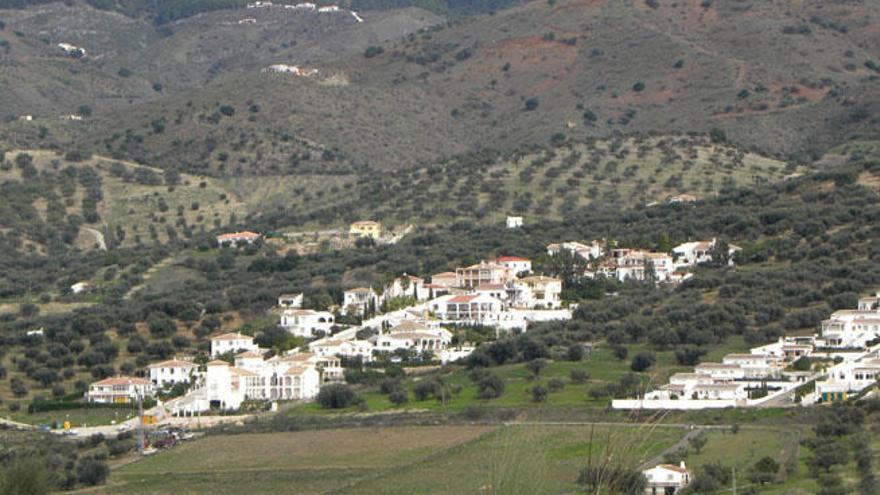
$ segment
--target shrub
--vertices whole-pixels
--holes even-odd
[[[584,354],[584,349],[582,345],[578,343],[573,344],[567,349],[566,356],[569,361],[578,362],[583,360]]]
[[[372,58],[381,54],[384,53],[384,48],[380,46],[369,46],[364,53],[364,57],[368,58]]]
[[[126,78],[130,77],[132,75],[132,71],[127,68],[123,67],[118,70],[117,74],[121,77]]]
[[[543,359],[533,359],[525,364],[526,369],[531,372],[534,377],[538,377],[543,369],[547,367],[547,361]]]
[[[478,384],[479,393],[479,397],[483,399],[491,399],[500,397],[504,393],[505,387],[505,381],[500,377],[492,373],[489,373],[481,379]]]
[[[565,381],[560,378],[553,378],[548,381],[547,386],[550,392],[557,392],[561,390],[565,387]]]
[[[414,389],[415,400],[422,401],[426,400],[432,396],[438,396],[439,383],[434,380],[424,380],[415,384]]]
[[[548,389],[541,385],[537,385],[531,388],[532,400],[535,402],[542,402],[546,401],[548,394]]]
[[[614,355],[617,359],[622,360],[626,359],[628,356],[628,350],[626,347],[622,346],[615,346],[613,350]]]
[[[641,81],[637,81],[632,87],[633,91],[640,92],[644,90],[645,88],[645,83]]]
[[[653,353],[645,352],[639,352],[633,359],[630,366],[633,371],[638,372],[642,372],[646,370],[652,366],[655,362],[655,357]]]
[[[84,458],[78,462],[76,469],[77,478],[81,483],[92,486],[99,485],[104,483],[109,473],[109,469],[106,464],[93,458]]]
[[[235,113],[235,108],[231,106],[227,105],[223,105],[219,107],[219,112],[224,115],[230,117],[234,115]]]
[[[389,399],[393,404],[397,405],[401,405],[408,402],[408,393],[406,389],[402,387],[395,390],[388,394]]]
[[[589,374],[585,370],[579,369],[574,369],[570,371],[570,378],[573,383],[580,384],[585,383],[589,378]]]
[[[317,397],[317,401],[322,407],[330,409],[339,409],[346,408],[358,403],[362,400],[352,387],[344,384],[330,384],[322,387],[319,392]]]
[[[529,111],[533,111],[537,109],[539,104],[537,97],[533,97],[528,99],[525,101],[525,110]]]

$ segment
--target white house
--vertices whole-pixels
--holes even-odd
[[[148,366],[150,379],[154,384],[161,387],[173,385],[177,383],[182,383],[191,382],[198,367],[194,362],[184,360],[172,359],[152,364]]]
[[[281,316],[281,326],[294,335],[309,338],[314,337],[317,333],[321,332],[328,335],[335,323],[333,314],[325,311],[318,311],[307,309],[288,309],[283,312]]]
[[[821,332],[825,347],[838,348],[865,348],[870,341],[880,338],[880,310],[871,309],[869,310],[841,310],[833,312],[829,319],[823,321],[821,325]]]
[[[678,466],[669,464],[661,464],[642,472],[647,480],[645,495],[673,495],[682,490],[690,484],[692,480],[692,475],[685,465],[683,460]]]
[[[532,269],[532,262],[530,259],[514,256],[501,256],[495,260],[495,263],[505,267],[512,271],[514,276],[518,276],[531,273]]]
[[[77,58],[81,58],[86,57],[87,53],[85,49],[68,43],[59,43],[58,46],[66,55]]]
[[[239,333],[233,333],[224,334],[211,338],[211,356],[216,357],[228,352],[249,351],[258,351],[258,346],[254,342],[253,337]]]
[[[82,293],[86,291],[90,288],[90,284],[87,282],[78,282],[70,286],[70,289],[73,294],[78,294]]]
[[[430,328],[414,322],[405,322],[378,336],[376,342],[376,349],[383,352],[392,352],[398,349],[406,349],[418,351],[430,351],[438,353],[448,347],[452,339],[452,335],[448,330],[441,328]]]
[[[745,372],[739,364],[727,364],[719,363],[705,362],[697,365],[694,369],[695,373],[709,375],[713,380],[720,381],[728,381],[737,380],[745,378]]]
[[[589,245],[578,242],[566,242],[555,244],[551,244],[547,246],[547,255],[554,256],[558,254],[562,251],[567,251],[573,255],[579,256],[585,260],[598,259],[604,255],[604,250],[601,242],[594,240]]]
[[[143,398],[150,398],[154,396],[155,392],[155,387],[152,381],[146,379],[126,376],[120,376],[109,378],[90,384],[89,389],[85,394],[88,402],[93,403],[128,403],[135,402],[138,397]]]
[[[519,216],[508,216],[506,219],[506,228],[510,229],[514,229],[519,228],[523,226],[523,217]]]
[[[487,284],[505,284],[516,278],[516,273],[511,269],[506,266],[493,262],[480,261],[482,262],[466,267],[456,269],[457,282],[455,286],[463,288],[472,288]]]
[[[333,5],[329,5],[327,6],[321,7],[316,10],[320,13],[328,13],[339,12],[340,10],[339,6]]]
[[[484,294],[472,294],[470,295],[452,295],[444,296],[428,302],[429,308],[439,319],[443,321],[467,324],[484,324],[491,325],[501,320],[503,309],[503,304],[500,300]]]
[[[859,392],[866,388],[877,384],[880,379],[880,359],[874,358],[864,358],[854,361],[845,361],[833,366],[827,370],[827,376],[822,380],[816,380],[816,396],[823,402],[833,402],[847,399],[849,394]]]
[[[779,357],[747,353],[745,354],[738,354],[734,353],[725,355],[722,360],[722,364],[728,365],[739,366],[743,371],[745,378],[756,379],[778,378],[781,374],[784,368],[784,359]]]
[[[670,280],[674,270],[673,258],[665,253],[658,253],[641,250],[621,250],[624,251],[620,257],[616,258],[616,264],[615,277],[620,281],[624,281],[630,279],[640,281],[644,280],[649,269],[649,265],[653,270],[655,280],[659,282],[666,282]]]
[[[712,252],[717,244],[718,240],[714,238],[710,241],[703,241],[687,242],[679,245],[673,248],[673,255],[677,266],[684,267],[692,266],[712,261]],[[727,252],[729,265],[733,265],[733,258],[736,253],[743,249],[735,245],[729,244]]]
[[[355,358],[360,357],[365,362],[371,362],[373,358],[372,353],[374,347],[371,342],[364,340],[341,340],[330,337],[311,342],[308,346],[310,351],[320,356],[326,357],[339,356],[337,357]]]
[[[402,276],[396,278],[384,288],[383,297],[386,300],[401,297],[413,297],[417,300],[426,300],[430,298],[430,291],[425,286],[425,281],[421,278],[404,273]]]
[[[256,233],[248,231],[243,231],[241,232],[237,232],[224,234],[217,236],[216,240],[219,247],[235,247],[246,244],[249,245],[258,241],[262,236]]]
[[[874,295],[860,298],[858,302],[858,311],[880,311],[880,291]]]
[[[278,297],[278,306],[286,308],[295,309],[302,308],[303,302],[303,293],[297,293],[295,294],[283,294]]]
[[[381,303],[381,299],[371,288],[359,287],[344,291],[343,296],[343,309],[347,314],[362,315],[367,314],[370,310],[377,311]]]
[[[248,368],[233,366],[224,361],[216,360],[208,363],[205,381],[205,403],[200,408],[205,409],[209,407],[230,410],[238,409],[245,400],[295,400],[310,399],[317,395],[321,384],[321,374],[317,366],[310,362],[310,358],[303,359],[277,356],[267,360],[253,361],[254,356],[237,356],[236,365],[247,362]]]
[[[513,286],[515,291],[514,303],[514,307],[527,308],[556,309],[561,307],[562,280],[545,276],[533,276],[520,279],[513,282]]]

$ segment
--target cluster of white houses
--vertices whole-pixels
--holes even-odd
[[[709,241],[687,242],[674,247],[670,253],[649,251],[641,249],[620,248],[609,246],[603,241],[594,240],[589,244],[573,241],[547,245],[547,254],[551,256],[564,252],[580,257],[590,263],[585,275],[590,277],[603,276],[621,281],[630,280],[642,281],[652,275],[657,282],[679,283],[692,276],[687,270],[700,264],[712,261],[712,253],[716,250],[717,238]],[[732,257],[742,249],[737,246],[728,245],[728,263],[732,264]]]
[[[189,391],[185,396],[168,402],[165,406],[171,413],[192,414],[213,408],[227,410],[238,409],[244,401],[295,400],[311,399],[316,396],[322,383],[341,381],[344,375],[338,356],[328,354],[321,355],[310,352],[294,352],[283,355],[270,355],[268,350],[259,348],[252,337],[239,333],[228,333],[211,338],[211,361],[202,366],[186,359],[173,359],[151,364],[149,368],[149,378],[121,377],[110,378],[92,384],[86,396],[90,402],[107,403],[124,403],[155,396],[157,390],[166,389],[180,383],[188,384]],[[233,363],[217,358],[233,354]]]
[[[700,363],[692,373],[678,373],[671,376],[668,383],[635,400],[615,400],[613,406],[619,408],[671,409],[692,409],[756,405],[772,397],[788,393],[808,380],[815,380],[815,392],[804,395],[804,403],[844,401],[851,395],[876,385],[880,379],[880,293],[873,296],[860,298],[857,310],[843,310],[834,312],[829,319],[822,322],[820,335],[782,337],[777,342],[753,348],[747,354],[728,354],[718,363]],[[820,362],[820,369],[807,372],[792,371],[789,366],[800,358],[813,358]],[[750,390],[761,390],[770,394],[761,399],[749,400]]]

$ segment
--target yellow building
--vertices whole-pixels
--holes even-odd
[[[349,232],[349,237],[354,240],[364,237],[368,237],[378,241],[381,234],[381,223],[374,221],[359,221],[351,224]]]

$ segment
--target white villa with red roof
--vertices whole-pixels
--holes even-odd
[[[449,295],[441,297],[429,302],[431,311],[442,321],[466,324],[485,324],[490,325],[500,320],[503,309],[503,302],[486,294],[470,294],[468,295]]]
[[[448,330],[441,328],[430,328],[419,323],[407,321],[402,323],[378,336],[376,342],[376,350],[384,352],[392,352],[399,349],[406,349],[418,351],[429,351],[438,352],[446,349],[451,342],[453,336]]]
[[[116,376],[118,377],[109,378],[90,384],[89,389],[85,395],[88,402],[93,403],[130,403],[136,401],[138,397],[145,398],[150,398],[154,396],[155,392],[155,386],[151,380],[141,378],[124,376]]]
[[[562,283],[561,279],[544,276],[531,276],[514,281],[513,285],[516,295],[514,298],[514,307],[525,308],[557,309],[562,307],[562,301],[561,297],[562,289]]]
[[[456,269],[457,283],[457,287],[464,288],[474,288],[486,284],[505,284],[516,277],[515,271],[508,267],[496,262],[491,262],[481,261],[480,263],[462,268]]]

